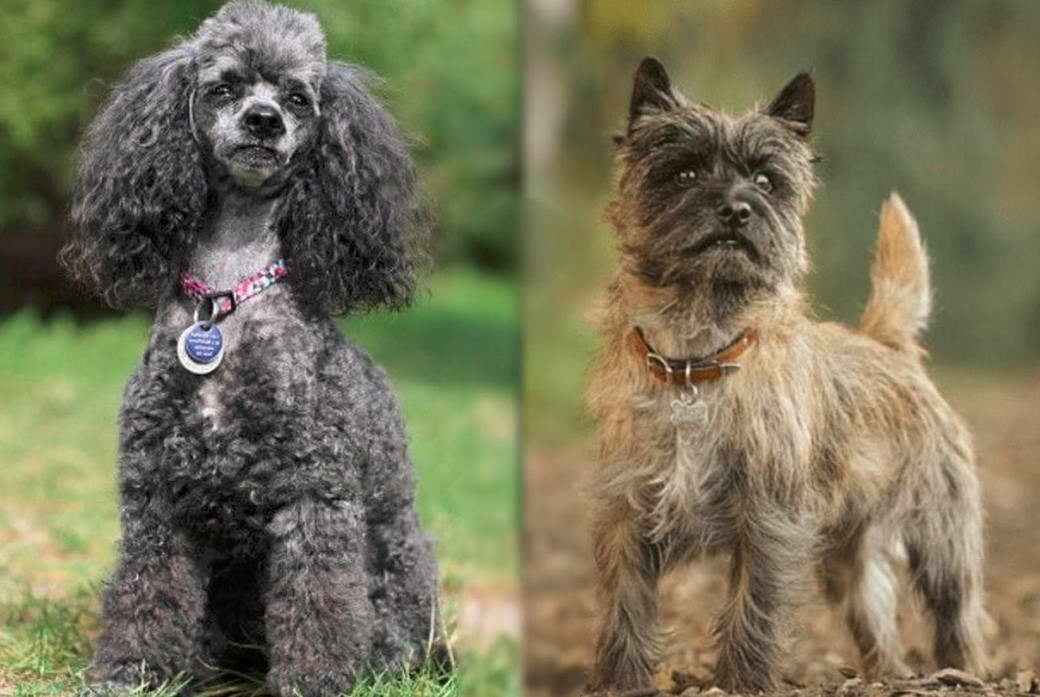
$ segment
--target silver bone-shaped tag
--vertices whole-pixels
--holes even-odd
[[[708,420],[708,406],[699,398],[695,389],[690,391],[685,390],[681,392],[677,398],[670,401],[671,411],[670,421],[674,427],[681,428],[693,426],[702,427],[706,425]]]

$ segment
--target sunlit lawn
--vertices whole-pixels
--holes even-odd
[[[105,320],[80,327],[68,319],[45,324],[25,313],[0,322],[0,624],[0,694],[34,695],[67,694],[77,685],[97,623],[96,587],[111,567],[118,530],[114,490],[115,424],[123,384],[144,346],[149,321],[143,315]],[[461,272],[436,275],[416,308],[402,314],[352,318],[344,322],[345,331],[387,368],[401,397],[411,437],[411,451],[419,471],[421,512],[428,528],[436,538],[450,617],[459,600],[471,592],[516,597],[515,410],[518,335],[513,288],[508,283]],[[358,689],[357,695],[497,695],[517,692],[515,640],[472,640],[463,630],[455,634],[463,668],[459,677],[443,684],[426,678],[384,677]]]

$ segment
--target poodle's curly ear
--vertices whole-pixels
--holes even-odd
[[[71,216],[77,228],[61,252],[61,259],[77,279],[92,287],[113,307],[124,308],[153,305],[177,273],[181,253],[195,237],[205,211],[207,186],[201,154],[191,131],[190,105],[195,76],[190,49],[184,44],[138,63],[115,89],[85,135]]]
[[[333,314],[371,309],[382,305],[395,310],[407,306],[414,296],[417,271],[425,264],[429,217],[418,193],[417,178],[406,144],[389,112],[365,90],[374,77],[354,66],[330,62],[322,87],[320,132],[317,143],[304,157],[276,223],[292,284],[305,301]]]

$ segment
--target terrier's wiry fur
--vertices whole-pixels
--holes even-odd
[[[590,685],[593,690],[633,688],[651,683],[656,661],[657,584],[662,572],[706,553],[731,553],[730,591],[717,624],[716,684],[733,692],[768,689],[802,569],[816,568],[828,601],[841,609],[869,674],[903,670],[895,617],[896,589],[890,560],[905,547],[913,581],[935,623],[934,656],[939,666],[982,667],[982,514],[969,434],[926,375],[918,335],[928,316],[930,296],[926,258],[913,217],[895,194],[884,206],[871,297],[858,330],[810,320],[800,285],[808,264],[801,222],[815,186],[809,143],[815,93],[810,76],[799,74],[766,108],[735,117],[687,101],[672,88],[661,63],[647,58],[636,75],[629,125],[618,141],[619,191],[606,216],[617,232],[621,264],[595,319],[604,343],[592,369],[587,401],[600,426],[601,458],[591,489],[595,559],[603,618]],[[699,386],[709,414],[705,426],[679,432],[669,419],[678,389],[656,379],[624,340],[635,325],[662,355],[680,357],[712,355],[747,329],[757,330],[758,340],[740,359],[739,371]]]

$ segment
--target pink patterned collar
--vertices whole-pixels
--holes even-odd
[[[283,259],[279,259],[268,266],[255,273],[240,280],[229,290],[220,291],[188,272],[182,272],[180,279],[181,288],[187,296],[199,302],[211,300],[213,304],[212,315],[208,321],[212,322],[234,311],[238,304],[257,295],[282,279],[288,274]]]

